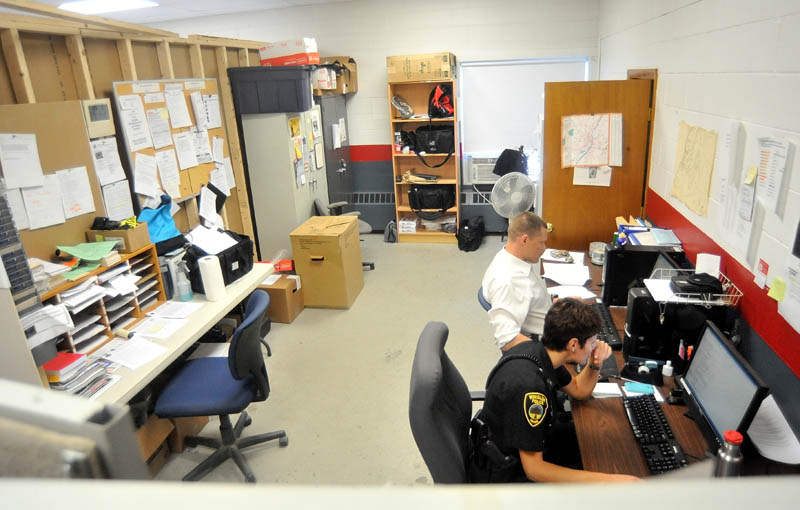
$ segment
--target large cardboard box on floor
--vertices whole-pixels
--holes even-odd
[[[266,313],[270,320],[279,323],[291,323],[302,311],[304,307],[304,298],[302,281],[300,277],[295,275],[279,275],[279,279],[270,285],[259,285],[258,289],[263,289],[268,293],[270,300],[268,308]]]
[[[349,308],[363,287],[362,261],[358,227],[358,218],[354,216],[313,216],[290,233],[296,273],[300,275],[304,294],[305,306],[327,308]]]
[[[387,57],[387,82],[421,81],[428,80],[456,79],[456,57],[452,53],[443,52],[441,53],[404,55]]]

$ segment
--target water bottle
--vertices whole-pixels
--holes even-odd
[[[714,477],[728,477],[739,476],[743,457],[740,449],[743,437],[738,431],[732,430],[727,430],[724,434],[725,443],[718,453],[715,468]]]

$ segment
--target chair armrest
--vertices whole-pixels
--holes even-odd
[[[481,401],[485,400],[485,390],[473,390],[471,391],[470,392],[470,396],[472,401]]]

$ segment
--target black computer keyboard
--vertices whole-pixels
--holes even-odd
[[[600,317],[602,322],[602,328],[597,338],[606,342],[613,349],[618,350],[622,348],[622,341],[613,322],[610,312],[607,305],[603,303],[593,303],[593,307]]]
[[[634,434],[643,452],[651,474],[658,474],[670,471],[688,465],[683,450],[674,438],[673,434],[660,406],[652,394],[632,397],[623,397],[623,405]]]

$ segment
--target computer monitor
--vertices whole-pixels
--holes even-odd
[[[679,383],[687,393],[687,403],[714,453],[723,442],[723,436],[726,430],[737,430],[744,434],[747,430],[762,401],[768,393],[767,386],[744,358],[712,322],[708,321],[696,346],[684,375],[679,378]]]

